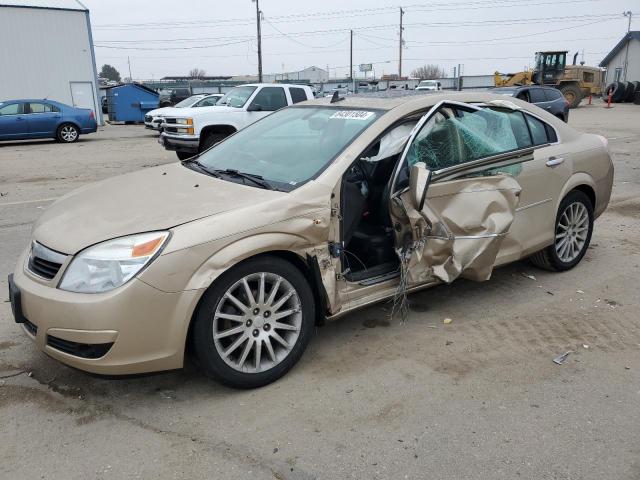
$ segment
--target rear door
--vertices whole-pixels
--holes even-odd
[[[522,188],[517,179],[523,163],[533,160],[533,148],[514,134],[509,117],[499,112],[456,102],[441,102],[422,118],[414,130],[394,174],[390,208],[396,239],[396,246],[401,259],[403,284],[408,287],[438,280],[449,282],[460,276],[479,281],[489,278],[504,239],[508,234],[515,217]],[[421,166],[431,172],[431,181],[423,201],[417,206],[412,195],[412,185]]]
[[[0,103],[0,140],[5,140],[25,138],[28,137],[28,130],[27,117],[24,112],[25,104],[16,102]]]
[[[43,102],[31,102],[28,104],[28,113],[27,118],[29,131],[31,136],[42,136],[46,135],[55,136],[56,129],[62,115],[58,108],[51,104]]]

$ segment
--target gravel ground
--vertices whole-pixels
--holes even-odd
[[[155,143],[155,136],[138,126],[107,126],[69,146],[46,141],[0,144],[0,444],[0,478],[23,479],[210,479],[515,479],[640,479],[640,315],[640,106],[618,105],[607,111],[600,102],[571,111],[570,123],[579,129],[609,137],[616,170],[613,196],[608,211],[597,221],[590,250],[580,266],[564,274],[543,273],[524,261],[497,270],[488,283],[458,282],[411,295],[411,312],[405,325],[390,319],[388,305],[380,304],[349,315],[320,329],[299,365],[278,383],[253,391],[233,391],[204,379],[191,365],[180,371],[123,379],[104,379],[73,370],[37,352],[10,314],[6,278],[29,239],[31,225],[52,199],[93,180],[176,160]],[[553,364],[552,357],[573,350],[565,365]]]

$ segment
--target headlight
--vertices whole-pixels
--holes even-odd
[[[176,121],[177,124],[184,125],[193,125],[193,119],[189,118],[177,118]]]
[[[141,271],[160,251],[169,237],[169,232],[149,232],[110,240],[88,248],[77,255],[71,262],[65,272],[59,288],[63,290],[82,293],[97,293],[109,291],[122,285],[128,281]]]

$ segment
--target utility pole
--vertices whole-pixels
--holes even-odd
[[[628,80],[627,79],[628,61],[629,44],[631,41],[629,33],[630,33],[631,23],[633,14],[632,11],[626,11],[622,13],[626,17],[628,17],[628,26],[626,42],[626,47],[624,65],[624,81]]]
[[[399,7],[400,13],[399,39],[399,54],[398,75],[400,79],[402,76],[402,61],[403,39],[403,16],[405,12],[404,11],[402,7]]]
[[[128,65],[129,75],[130,83],[133,83],[132,75],[131,70],[130,58],[131,57],[127,56]]]
[[[257,32],[257,42],[258,64],[258,82],[262,83],[263,79],[262,68],[262,60],[261,37],[261,17],[262,13],[259,8],[259,0],[252,0],[256,5],[256,10]]]
[[[353,85],[353,30],[350,30],[350,54],[349,71],[349,75],[350,81]]]

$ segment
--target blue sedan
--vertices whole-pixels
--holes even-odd
[[[81,134],[97,132],[97,122],[93,111],[89,109],[81,109],[50,100],[27,100],[0,101],[0,141],[9,140],[48,138],[54,138],[61,142],[70,143],[75,142]]]

